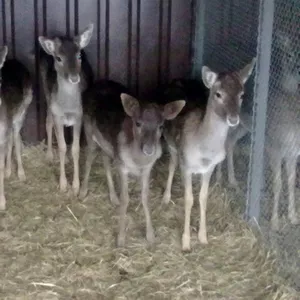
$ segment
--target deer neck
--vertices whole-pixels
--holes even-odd
[[[216,141],[216,140],[220,143],[225,143],[226,138],[228,133],[229,127],[226,121],[216,113],[215,109],[210,101],[209,100],[207,107],[205,115],[198,129],[198,135],[200,135],[202,141],[205,140],[211,140]]]

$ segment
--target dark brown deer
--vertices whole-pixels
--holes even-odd
[[[11,173],[11,163],[13,146],[15,146],[15,150],[17,165],[17,171],[19,179],[23,181],[26,179],[21,156],[21,144],[22,142],[20,132],[23,125],[27,110],[32,100],[33,91],[30,73],[22,63],[15,59],[5,60],[7,55],[8,50],[5,45],[0,52],[1,85],[0,102],[0,210],[4,210],[6,206],[6,202],[4,190],[4,179],[5,159],[6,157],[6,177],[10,177]]]
[[[156,104],[147,102],[144,103],[123,92],[127,90],[119,84],[111,81],[100,81],[84,93],[84,104],[86,104],[84,111],[84,125],[88,148],[88,153],[86,161],[85,174],[82,186],[83,195],[86,194],[89,174],[91,168],[93,157],[92,153],[96,146],[100,147],[104,154],[104,164],[106,169],[111,201],[117,203],[117,199],[110,168],[111,160],[115,163],[119,174],[120,182],[120,196],[121,200],[120,211],[119,232],[117,242],[117,246],[124,246],[125,242],[125,220],[127,209],[129,203],[128,186],[128,175],[131,174],[140,177],[141,183],[141,198],[146,220],[146,238],[151,244],[154,240],[154,232],[148,206],[149,183],[151,170],[155,162],[162,155],[161,142],[161,137],[163,129],[164,121],[174,119],[184,106],[185,100],[174,101],[161,107]]]
[[[206,209],[209,185],[211,176],[217,164],[224,160],[226,154],[225,147],[225,143],[229,128],[238,125],[240,120],[239,115],[245,83],[251,74],[256,60],[254,60],[240,71],[219,74],[204,66],[202,69],[202,76],[203,82],[209,90],[209,95],[206,107],[202,108],[205,100],[201,101],[201,105],[197,107],[188,108],[189,101],[188,100],[185,112],[172,121],[166,123],[164,132],[164,136],[167,142],[171,157],[169,167],[169,174],[163,200],[165,204],[169,202],[171,195],[171,188],[178,157],[180,165],[185,189],[184,197],[185,201],[185,215],[184,230],[182,238],[182,247],[183,251],[190,251],[190,217],[193,204],[192,181],[192,174],[202,174],[202,182],[199,196],[200,210],[200,226],[198,236],[201,243],[207,244],[206,219]],[[206,92],[204,88],[198,92],[206,98]]]
[[[92,23],[83,33],[72,38],[60,37],[51,38],[40,36],[39,41],[44,51],[40,50],[40,70],[43,88],[47,103],[47,115],[46,126],[48,142],[47,156],[51,161],[53,157],[52,142],[52,136],[53,126],[55,126],[55,131],[58,143],[60,163],[60,190],[64,192],[67,188],[67,181],[65,172],[66,144],[64,134],[64,126],[73,126],[73,135],[72,152],[74,168],[73,179],[73,190],[75,195],[78,194],[80,185],[79,180],[79,163],[80,137],[82,122],[82,109],[81,94],[93,80],[93,74],[83,49],[89,44],[93,30]]]

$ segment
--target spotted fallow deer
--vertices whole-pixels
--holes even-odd
[[[73,133],[72,152],[74,168],[73,175],[73,191],[76,196],[78,194],[80,185],[79,178],[79,164],[80,138],[82,122],[82,101],[81,97],[82,93],[93,81],[93,76],[91,67],[83,50],[89,43],[93,32],[93,26],[91,23],[86,30],[81,34],[72,38],[62,37],[51,38],[40,36],[39,41],[42,48],[40,52],[40,70],[43,88],[47,103],[47,112],[46,127],[48,142],[47,155],[48,159],[53,160],[52,139],[52,132],[54,127],[58,143],[60,163],[60,191],[66,191],[67,187],[67,181],[65,172],[66,144],[64,134],[64,126],[73,126]]]
[[[31,76],[27,68],[19,61],[15,59],[10,59],[6,60],[8,49],[5,45],[0,51],[1,86],[0,97],[0,210],[4,210],[6,206],[6,200],[4,190],[4,179],[5,159],[6,157],[6,177],[10,177],[11,173],[11,166],[13,145],[15,146],[15,150],[17,165],[17,171],[19,179],[23,181],[26,179],[21,156],[21,146],[22,142],[20,132],[24,122],[27,110],[32,100],[33,92]]]
[[[251,74],[255,64],[255,58],[252,62],[239,71],[218,74],[206,66],[202,66],[202,81],[209,90],[207,105],[203,107],[205,100],[201,101],[201,105],[197,107],[192,106],[188,108],[189,101],[188,101],[184,112],[175,119],[171,121],[166,122],[165,126],[164,135],[171,156],[169,167],[169,174],[163,198],[163,203],[168,203],[171,196],[171,188],[174,174],[178,160],[180,165],[184,185],[185,213],[184,230],[182,238],[182,251],[190,251],[190,217],[193,204],[192,181],[192,174],[202,174],[202,182],[199,196],[200,210],[200,226],[198,236],[201,243],[207,244],[206,219],[206,209],[210,179],[216,165],[224,160],[226,153],[225,148],[225,144],[229,128],[238,125],[240,120],[239,114],[244,90],[244,85]],[[206,98],[206,90],[203,89],[198,92]]]
[[[154,242],[154,232],[148,206],[149,185],[150,175],[153,166],[162,153],[161,142],[161,137],[163,129],[164,121],[174,119],[184,106],[186,101],[182,100],[174,101],[162,106],[149,102],[144,102],[140,101],[126,93],[126,88],[116,82],[108,81],[100,81],[84,93],[84,128],[88,146],[88,151],[84,179],[81,188],[84,194],[86,194],[89,175],[91,168],[93,157],[93,152],[97,145],[104,154],[104,163],[107,175],[109,189],[112,202],[117,203],[118,202],[111,174],[110,165],[112,159],[119,173],[120,183],[120,211],[119,232],[117,242],[118,247],[124,246],[125,242],[125,220],[127,209],[129,203],[128,186],[128,175],[139,176],[141,184],[141,199],[145,215],[146,227],[146,237],[149,243]]]

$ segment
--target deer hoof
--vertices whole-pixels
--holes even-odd
[[[118,206],[120,203],[118,198],[116,194],[115,193],[110,195],[110,200],[112,204]]]
[[[182,239],[182,251],[185,252],[189,252],[191,251],[190,242],[190,236],[188,235],[183,234]]]
[[[147,241],[151,244],[153,244],[155,241],[155,236],[153,228],[149,230],[148,230],[146,234]]]
[[[61,178],[60,181],[60,191],[62,192],[66,192],[67,190],[67,182],[66,178]]]
[[[5,173],[5,177],[8,178],[10,178],[12,171],[11,173],[11,169],[6,169]]]
[[[79,195],[80,200],[81,199],[84,199],[87,195],[88,191],[87,188],[81,188]]]
[[[300,220],[298,216],[295,214],[294,214],[290,216],[289,217],[291,224],[295,225],[299,225],[300,224]]]
[[[167,192],[165,192],[163,196],[162,203],[166,205],[170,202],[171,196],[171,194]]]
[[[208,244],[207,235],[205,233],[199,232],[198,235],[199,242],[202,244]]]
[[[120,248],[125,246],[125,236],[121,236],[119,235],[117,239],[117,247],[119,247]]]
[[[24,170],[20,170],[19,172],[18,170],[18,177],[20,181],[25,181],[26,180],[26,176]]]
[[[47,151],[46,158],[48,162],[53,162],[54,158],[53,152],[51,151]]]
[[[0,211],[4,211],[6,208],[6,201],[5,196],[2,196],[0,199]]]
[[[278,217],[276,218],[272,218],[271,223],[271,227],[273,231],[279,231],[279,221]]]

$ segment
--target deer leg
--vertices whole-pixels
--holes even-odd
[[[170,149],[170,153],[169,168],[168,177],[166,186],[165,191],[163,197],[163,204],[168,204],[171,198],[171,191],[174,175],[176,168],[178,160],[177,153],[171,150]]]
[[[207,200],[208,196],[208,190],[210,182],[210,179],[214,169],[214,167],[206,173],[202,174],[202,181],[199,195],[200,213],[200,220],[198,236],[200,243],[204,244],[208,244],[207,238],[206,219]]]
[[[235,174],[234,164],[233,155],[235,143],[234,144],[229,146],[228,149],[227,156],[227,160],[228,178],[229,184],[235,187],[238,187],[238,185]]]
[[[219,182],[219,184],[222,180],[222,163],[224,162],[220,162],[216,167],[216,174],[217,182]]]
[[[47,158],[49,161],[53,161],[53,145],[52,141],[53,135],[53,127],[54,125],[53,116],[49,108],[47,111],[46,123],[47,139],[47,152],[46,154]]]
[[[110,157],[103,153],[103,163],[106,173],[107,180],[108,184],[110,199],[111,203],[115,205],[119,205],[119,202],[118,197],[115,190],[112,173],[111,166],[111,161]]]
[[[81,186],[80,194],[80,198],[82,198],[86,197],[88,190],[88,184],[91,168],[93,161],[96,155],[95,151],[96,147],[95,141],[91,140],[87,142],[87,151],[85,163],[85,171],[83,180]]]
[[[6,205],[6,201],[4,189],[4,177],[5,161],[5,157],[6,147],[3,145],[1,145],[0,148],[0,210],[5,210]]]
[[[185,213],[184,230],[182,238],[182,250],[185,251],[190,251],[190,221],[191,211],[193,204],[192,180],[192,175],[190,172],[184,171],[183,172],[183,177],[185,193],[184,195],[185,205]]]
[[[82,123],[81,118],[79,119],[77,123],[74,124],[73,129],[73,140],[72,147],[73,167],[73,182],[72,184],[74,195],[77,196],[79,192],[80,187],[79,172],[79,165],[80,145],[80,141],[81,127]]]
[[[128,186],[128,176],[127,172],[121,169],[119,170],[120,178],[120,183],[121,187],[120,200],[121,200],[120,207],[119,232],[117,242],[117,246],[122,248],[125,244],[126,224],[126,218],[127,208],[129,203]]]
[[[59,121],[61,120],[54,120],[57,134],[58,142],[59,153],[60,163],[60,190],[63,192],[65,192],[67,188],[67,182],[65,170],[66,147],[66,144],[64,134],[64,125]]]
[[[19,180],[23,181],[26,180],[25,172],[23,167],[21,155],[21,144],[22,142],[20,132],[20,126],[16,126],[14,129],[13,133],[14,135],[15,153],[17,162],[17,171]]]
[[[297,158],[289,158],[291,159],[286,159],[286,168],[288,179],[289,202],[288,211],[288,216],[292,224],[296,225],[299,224],[299,219],[296,212],[295,203],[295,192],[296,174]]]
[[[279,219],[278,215],[279,201],[282,187],[281,170],[281,159],[276,159],[275,157],[270,159],[270,161],[273,173],[273,189],[274,197],[273,212],[271,222],[271,226],[273,230],[279,230]]]
[[[6,178],[9,178],[11,176],[12,168],[12,157],[13,139],[13,133],[11,128],[8,133],[7,147],[6,164]]]
[[[155,237],[151,218],[148,205],[149,191],[149,185],[151,169],[147,168],[148,169],[143,170],[141,180],[141,195],[142,203],[144,211],[146,223],[146,236],[147,240],[149,243],[153,243],[155,241]]]

